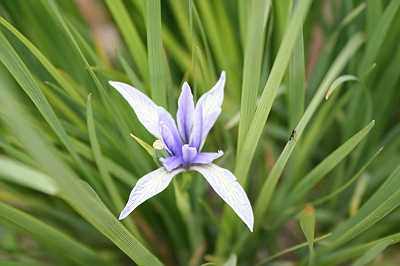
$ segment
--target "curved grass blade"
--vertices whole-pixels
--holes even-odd
[[[130,52],[136,63],[136,67],[139,69],[141,76],[144,80],[149,80],[149,64],[147,56],[147,51],[143,41],[140,36],[138,31],[135,25],[132,21],[126,8],[122,0],[106,0],[105,2],[121,32],[124,39]]]
[[[386,34],[387,34],[400,6],[400,1],[392,0],[386,8],[384,13],[381,19],[375,29],[372,35],[368,38],[374,41],[368,41],[366,45],[366,50],[363,57],[362,61],[360,62],[360,66],[358,70],[358,74],[361,75],[367,71],[367,70],[374,62],[378,53],[382,48],[381,48],[384,43]]]
[[[264,265],[268,262],[285,254],[295,251],[304,247],[306,247],[310,244],[308,242],[304,242],[304,243],[294,246],[277,253],[258,263],[257,266]],[[314,239],[313,242],[314,243],[315,243],[324,239],[330,236],[332,234],[330,233],[327,234],[322,236]]]
[[[364,35],[356,34],[347,44],[343,49],[334,62],[325,77],[305,112],[296,128],[295,138],[299,139],[306,126],[315,112],[322,100],[329,86],[339,74],[352,56],[364,41]],[[255,217],[262,219],[268,208],[276,185],[291,154],[295,146],[297,141],[289,141],[279,157],[262,187],[254,208],[255,212]],[[261,224],[255,219],[255,230]]]
[[[400,205],[400,165],[388,178],[376,192],[360,209],[357,213],[334,230],[330,239],[330,244],[319,252],[319,256],[338,247],[349,241],[373,225],[384,217],[389,213]]]
[[[41,63],[46,69],[49,73],[61,86],[70,97],[83,106],[85,105],[83,98],[75,91],[73,87],[57,70],[52,64],[33,44],[24,36],[16,29],[4,19],[5,18],[0,17],[0,23],[5,27],[24,44]]]
[[[263,92],[255,114],[249,128],[248,133],[244,142],[242,150],[238,158],[234,173],[238,181],[242,185],[246,183],[248,170],[249,170],[259,140],[277,91],[283,77],[290,58],[291,52],[295,44],[295,42],[311,3],[311,1],[307,0],[299,3],[289,24],[284,36],[273,66]],[[221,226],[227,234],[228,240],[232,232],[231,216],[233,218],[233,212],[227,208],[225,208]],[[221,233],[217,243],[217,253],[220,254],[224,252],[225,242]],[[261,217],[255,214],[255,231],[257,228],[257,217]]]
[[[368,132],[371,130],[375,123],[373,120],[371,123],[348,140],[332,153],[312,170],[307,176],[303,178],[299,184],[293,189],[290,194],[285,201],[283,209],[285,209],[290,206],[297,201],[303,196],[320,180],[329,172],[341,161],[354,149],[357,144],[361,142]]]
[[[94,156],[94,160],[99,170],[101,177],[110,197],[111,197],[113,203],[115,208],[120,209],[124,208],[124,204],[119,194],[116,186],[108,172],[104,162],[102,153],[101,152],[99,142],[98,142],[94,124],[92,108],[91,99],[91,94],[89,94],[87,102],[87,123],[89,138],[93,155]]]
[[[51,177],[37,170],[19,162],[4,156],[0,156],[0,179],[8,181],[8,182],[18,184],[28,188],[36,190],[49,195],[56,195],[59,191],[57,186]]]
[[[88,62],[73,36],[64,19],[62,15],[58,9],[55,2],[52,0],[47,0],[48,3],[45,7],[49,9],[54,13],[65,32],[71,40],[85,65],[97,88],[100,93],[103,100],[105,104],[106,109],[111,112],[112,117],[117,127],[121,133],[121,136],[125,143],[130,147],[129,151],[135,150],[136,146],[134,145],[135,143],[131,141],[125,132],[128,132],[128,128],[122,119],[120,115],[118,115],[116,110],[111,107],[111,103],[110,98],[100,81],[95,74],[91,68]],[[136,166],[139,168],[148,168],[148,164],[146,160],[141,160],[140,153],[132,152],[130,154],[132,159],[136,161],[142,162]]]
[[[21,59],[6,38],[2,32],[0,32],[0,60],[16,80],[35,105],[44,118],[54,131],[66,148],[82,170],[88,177],[90,175],[85,168],[81,159],[69,140],[65,131],[55,113],[47,100],[39,88],[31,74]]]
[[[370,242],[349,247],[345,247],[326,255],[326,256],[319,258],[321,259],[317,262],[323,265],[329,266],[334,265],[339,265],[343,263],[364,255],[366,252],[379,243],[385,241],[391,241],[391,245],[395,244],[400,242],[400,233],[392,235],[375,240]]]
[[[246,39],[244,55],[243,77],[242,88],[240,114],[237,150],[238,155],[241,153],[242,147],[248,131],[250,124],[255,112],[258,94],[262,59],[260,56],[263,52],[265,40],[266,28],[266,22],[271,9],[271,1],[258,0],[251,3],[251,13]]]
[[[326,94],[325,99],[328,100],[328,99],[333,92],[334,91],[341,86],[344,82],[349,81],[357,81],[358,79],[358,78],[352,75],[345,75],[338,77],[332,84],[328,90],[328,91]]]
[[[246,183],[248,171],[264,126],[267,119],[278,88],[281,82],[292,53],[287,51],[292,51],[300,31],[302,23],[308,11],[310,5],[310,1],[302,1],[297,6],[293,16],[286,31],[270,74],[254,116],[251,123],[241,152],[238,156],[237,164],[235,170],[235,176],[237,176],[239,182],[242,184]]]
[[[6,89],[0,98],[0,102],[5,109],[6,116],[4,116],[6,124],[15,137],[24,147],[29,155],[36,160],[45,173],[53,178],[59,188],[64,200],[78,213],[85,219],[113,242],[135,262],[140,265],[161,265],[161,262],[142,245],[117,219],[104,205],[100,200],[91,193],[88,193],[87,188],[83,187],[81,181],[68,165],[60,159],[52,147],[48,145],[34,129],[23,119],[27,115],[13,106],[14,100]]]
[[[20,231],[24,232],[38,240],[57,252],[61,255],[65,256],[72,261],[73,261],[78,265],[114,265],[101,257],[98,252],[96,252],[85,245],[72,238],[64,233],[32,216],[17,209],[5,203],[0,202],[0,217],[2,217],[1,223],[7,222],[10,223]]]
[[[382,151],[383,147],[381,147],[368,162],[364,164],[362,168],[351,178],[343,185],[339,188],[328,195],[324,197],[313,202],[312,201],[312,205],[315,205],[320,204],[332,198],[336,195],[340,193],[350,186],[364,171],[367,167],[375,158],[378,154]]]
[[[135,72],[133,70],[129,65],[125,58],[121,56],[117,49],[115,49],[118,59],[130,80],[133,86],[144,93],[146,93],[146,91]]]
[[[380,242],[375,245],[362,256],[354,262],[351,266],[361,266],[365,265],[371,261],[376,257],[383,251],[393,242],[391,239],[387,239]]]
[[[89,139],[96,164],[98,168],[105,187],[111,199],[116,210],[122,210],[124,207],[124,203],[119,193],[115,183],[109,173],[104,160],[97,137],[95,128],[94,124],[92,108],[91,99],[91,93],[88,97],[87,108],[87,119]],[[124,221],[136,236],[143,242],[144,242],[140,235],[140,234],[134,223],[129,218],[126,222]]]

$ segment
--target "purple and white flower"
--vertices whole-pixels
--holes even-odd
[[[182,87],[182,92],[178,101],[178,110],[176,116],[177,126],[170,113],[162,107],[158,106],[144,94],[136,89],[126,84],[112,81],[109,82],[128,102],[135,112],[139,120],[143,125],[153,136],[162,141],[162,145],[168,156],[159,159],[163,166],[139,179],[129,196],[129,200],[119,218],[120,220],[126,217],[141,203],[164,190],[169,184],[174,176],[182,172],[192,170],[200,172],[219,196],[230,206],[252,231],[254,222],[253,212],[248,198],[245,192],[231,172],[212,163],[216,159],[222,156],[224,152],[220,151],[214,153],[200,152],[208,133],[220,114],[224,95],[225,75],[224,70],[214,88],[200,97],[195,107],[190,87],[185,81]]]

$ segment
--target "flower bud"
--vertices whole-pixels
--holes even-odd
[[[154,150],[153,157],[155,161],[159,162],[160,157],[161,158],[165,158],[170,157],[170,154],[164,149],[164,145],[162,141],[157,139],[158,140],[154,141],[153,146]]]

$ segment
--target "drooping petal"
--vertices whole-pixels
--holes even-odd
[[[194,104],[193,100],[193,96],[190,89],[189,85],[185,82],[182,87],[182,91],[178,101],[177,122],[179,131],[184,143],[188,144],[193,121]]]
[[[167,112],[164,108],[160,107],[158,108],[159,118],[158,124],[159,126],[159,130],[161,133],[161,138],[168,151],[174,156],[177,155],[182,155],[181,146],[182,148],[182,142],[175,123],[170,113]]]
[[[182,158],[184,162],[185,167],[189,167],[191,164],[192,160],[196,157],[197,153],[197,149],[193,147],[191,147],[187,144],[186,143],[183,147],[182,145]]]
[[[194,163],[202,164],[206,164],[210,163],[214,160],[220,157],[224,154],[223,151],[219,150],[217,153],[203,152],[197,154],[195,158],[191,161],[192,165]]]
[[[214,164],[210,163],[210,164],[199,165],[195,165],[191,166],[190,170],[195,170],[201,173],[216,192],[227,204],[229,204],[236,213],[244,222],[248,226],[251,231],[253,231],[254,219],[252,208],[250,204],[249,200],[245,192],[238,182],[236,181],[236,177],[229,171]]]
[[[221,107],[223,100],[224,96],[225,76],[225,71],[222,71],[220,78],[214,87],[209,91],[201,96],[196,105],[195,114],[201,109],[202,113],[202,118],[203,122],[202,129],[202,137],[201,142],[204,140],[217,119],[221,111]],[[198,122],[195,120],[194,124]]]
[[[192,130],[190,136],[190,140],[189,142],[191,147],[195,147],[199,152],[202,139],[203,125],[203,121],[202,106],[198,106],[200,107],[196,107],[196,111],[194,113],[193,121],[193,125]]]
[[[154,136],[159,139],[161,138],[158,125],[159,116],[158,111],[158,106],[149,98],[144,94],[138,90],[131,86],[127,84],[119,82],[109,81],[109,84],[115,88],[125,99],[128,102],[135,112],[139,120],[146,129]]]
[[[124,209],[120,215],[119,220],[123,219],[127,216],[138,206],[146,200],[150,198],[164,190],[168,185],[171,181],[173,177],[184,170],[182,169],[177,169],[173,171],[169,172],[163,167],[162,167],[140,178],[133,189],[130,194],[129,199]]]
[[[184,163],[184,162],[180,156],[172,156],[174,157],[160,158],[160,162],[164,164],[162,165],[169,171],[171,171],[178,167],[182,164]]]

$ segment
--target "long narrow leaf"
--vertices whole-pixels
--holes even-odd
[[[38,162],[47,174],[53,178],[65,199],[71,206],[77,212],[90,223],[113,242],[135,262],[140,265],[161,265],[160,261],[149,252],[116,218],[104,205],[98,198],[87,192],[87,190],[82,184],[74,172],[59,158],[51,147],[45,143],[42,139],[23,119],[26,115],[13,106],[13,98],[10,97],[6,89],[0,99],[1,104],[6,108],[8,116],[5,116],[6,123],[10,129],[32,157]],[[10,114],[13,114],[13,119],[10,119]]]
[[[346,64],[350,58],[360,46],[363,43],[364,39],[362,35],[355,35],[348,43],[346,46],[338,56],[332,65],[325,78],[321,84],[317,92],[314,96],[313,99],[307,108],[302,118],[296,128],[295,138],[293,141],[289,141],[282,152],[262,187],[257,201],[255,205],[255,217],[263,217],[267,210],[275,187],[291,154],[297,141],[300,137],[306,125],[307,125],[323,98],[330,85]],[[255,228],[257,228],[258,223],[255,219]]]
[[[27,166],[27,165],[20,163],[9,158],[1,156],[0,159],[0,179],[4,180],[30,188],[51,195],[56,195],[59,190],[53,180],[47,175]]]
[[[65,131],[52,108],[34,80],[30,72],[1,31],[0,34],[0,60],[6,67],[33,102],[37,108],[54,131],[83,171],[88,175],[89,175],[86,170],[81,159],[71,144]]]
[[[164,65],[162,46],[161,23],[161,0],[149,0],[146,7],[147,11],[147,36],[148,54],[150,73],[150,83],[153,101],[158,105],[166,107],[166,87]]]
[[[369,131],[371,130],[375,123],[375,121],[373,121],[363,129],[356,134],[337,149],[333,152],[324,160],[310,172],[307,176],[303,178],[301,182],[291,191],[290,196],[285,199],[284,208],[291,205],[297,201],[309,191],[313,185],[314,185],[326,175],[330,171],[342,160],[354,149],[356,145],[360,143]]]
[[[149,63],[147,57],[147,53],[146,48],[143,41],[140,36],[138,30],[132,20],[122,0],[106,0],[105,2],[117,24],[120,30],[129,50],[132,57],[134,58],[141,75],[144,80],[148,80],[149,74],[148,75]],[[136,9],[135,12],[139,12]]]
[[[237,154],[241,154],[242,147],[248,131],[250,124],[255,112],[259,88],[259,84],[262,58],[258,55],[262,54],[265,41],[266,23],[270,11],[271,1],[258,0],[251,3],[251,13],[248,28],[245,46],[243,76],[240,116]]]
[[[389,177],[373,196],[365,203],[357,213],[335,230],[334,230],[330,239],[330,245],[321,250],[320,255],[343,244],[352,239],[373,225],[384,217],[394,209],[400,205],[400,165]]]
[[[14,208],[13,207],[2,202],[0,202],[0,217],[5,220],[11,223],[20,230],[27,233],[32,236],[39,239],[48,246],[66,256],[77,264],[80,265],[113,265],[93,250],[62,232],[32,216]]]

